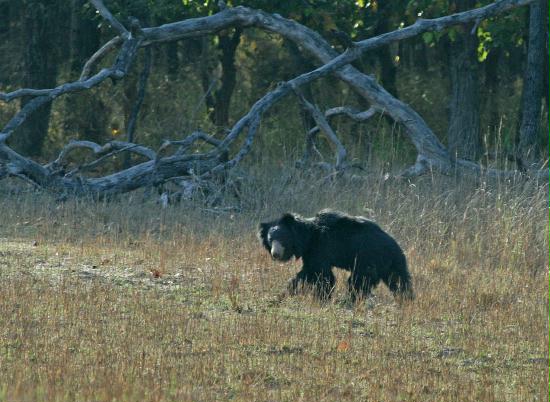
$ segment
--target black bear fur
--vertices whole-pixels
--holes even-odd
[[[348,281],[348,288],[353,298],[370,295],[372,290],[382,280],[395,295],[411,299],[413,295],[411,279],[404,253],[395,240],[375,223],[363,217],[351,216],[341,212],[329,210],[322,210],[313,218],[304,218],[294,213],[286,213],[279,219],[269,222],[260,223],[258,235],[263,245],[276,260],[287,261],[293,257],[303,259],[303,267],[289,283],[289,291],[293,294],[304,285],[313,287],[317,296],[324,298],[330,297],[335,285],[335,277],[332,271],[332,266],[352,272]]]

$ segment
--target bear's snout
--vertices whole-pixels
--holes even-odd
[[[271,245],[271,253],[272,257],[278,260],[282,260],[284,258],[285,250],[285,249],[282,244],[278,241],[273,241]]]

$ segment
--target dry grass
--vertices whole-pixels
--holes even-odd
[[[284,172],[272,182],[262,180],[244,192],[244,211],[222,213],[187,204],[160,211],[157,205],[129,199],[108,203],[77,201],[57,204],[43,196],[0,197],[0,400],[195,401],[233,400],[288,401],[457,401],[531,401],[548,399],[548,188],[525,184],[447,182],[427,177],[412,184],[372,180],[367,183],[334,185],[319,191],[319,183],[306,185],[302,178],[286,177]],[[288,209],[308,215],[325,206],[373,217],[400,241],[407,254],[418,298],[410,304],[397,305],[385,288],[378,288],[375,297],[357,305],[351,306],[341,285],[330,303],[322,305],[305,295],[277,302],[277,296],[299,265],[274,263],[259,247],[254,234],[257,221]],[[339,273],[340,285],[346,274]]]

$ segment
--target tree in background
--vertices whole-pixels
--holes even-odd
[[[219,129],[226,129],[229,125],[230,109],[233,93],[236,87],[237,73],[237,69],[235,63],[237,48],[241,40],[242,29],[236,28],[232,30],[225,30],[217,34],[214,46],[204,39],[202,48],[204,63],[201,76],[201,80],[205,94],[205,100],[209,117],[213,124]],[[212,53],[217,54],[214,66],[209,60]],[[218,67],[220,71],[218,78],[215,71]]]
[[[60,51],[59,42],[59,22],[62,18],[62,10],[57,0],[42,1],[38,0],[26,0],[23,4],[23,18],[21,29],[24,38],[23,77],[23,86],[33,88],[50,88],[55,86],[58,71]],[[47,136],[50,117],[51,101],[40,107],[37,111],[30,116],[19,129],[19,133],[14,139],[13,147],[26,156],[41,156],[44,142]],[[22,106],[33,99],[25,97],[21,101]]]
[[[543,93],[549,89],[543,87],[544,83],[545,61],[548,57],[548,0],[537,0],[530,5],[529,14],[529,34],[527,63],[525,69],[522,102],[522,116],[519,134],[518,156],[523,166],[532,164],[538,161],[539,157],[538,140],[539,134],[541,105]]]
[[[479,71],[477,57],[477,51],[478,43],[473,22],[456,28],[457,33],[450,42],[449,57],[449,67],[451,83],[451,88],[449,118],[449,125],[447,135],[447,143],[450,154],[458,158],[463,158],[471,160],[477,160],[481,153],[479,85]],[[464,11],[475,7],[475,0],[452,0],[450,4],[451,11],[456,12]]]
[[[172,4],[169,0],[164,0],[148,8],[148,1],[131,2],[119,0],[111,3],[116,17],[98,0],[90,0],[101,15],[118,34],[97,52],[103,59],[94,57],[95,72],[85,68],[80,79],[51,90],[24,89],[0,95],[7,102],[29,94],[35,98],[7,123],[0,135],[0,157],[11,162],[3,169],[10,174],[23,175],[36,184],[80,193],[90,191],[103,194],[126,191],[145,185],[174,179],[173,175],[193,186],[233,167],[249,153],[263,115],[282,98],[293,94],[317,125],[307,132],[307,143],[312,144],[318,131],[324,133],[325,150],[336,149],[336,164],[324,163],[322,168],[339,174],[348,169],[345,145],[326,119],[339,114],[363,123],[376,114],[392,119],[392,123],[400,127],[417,151],[415,164],[399,175],[411,177],[435,170],[447,175],[459,170],[476,174],[484,172],[503,177],[511,177],[517,173],[486,168],[471,160],[477,160],[480,152],[478,90],[474,72],[464,62],[471,57],[476,67],[480,49],[476,34],[480,34],[480,22],[505,11],[528,4],[530,0],[500,0],[487,6],[450,16],[438,9],[445,1],[430,6],[437,17],[408,25],[402,20],[393,31],[373,37],[365,25],[365,9],[372,8],[373,30],[378,18],[386,18],[385,27],[395,26],[402,11],[388,6],[380,17],[378,2],[326,1],[306,1],[298,15],[320,29],[316,30],[297,22],[301,17],[285,18],[279,14],[241,7],[227,7],[221,2],[217,12],[203,11],[213,3],[183,2],[184,20],[174,23],[142,29],[129,15],[137,15],[139,21],[146,21],[149,15],[165,15],[162,6]],[[141,59],[145,66],[151,49],[168,49],[165,44],[183,40],[191,44],[200,40],[208,44],[202,47],[202,61],[197,59],[182,75],[164,68],[168,73],[155,81],[153,92],[156,96],[155,108],[160,111],[154,132],[157,140],[164,137],[166,112],[181,109],[182,102],[217,105],[209,97],[221,96],[225,81],[226,89],[217,122],[229,119],[231,99],[237,82],[250,91],[240,98],[239,109],[252,104],[251,109],[232,126],[231,130],[215,137],[197,130],[183,140],[165,141],[158,150],[114,140],[103,146],[87,141],[69,143],[52,163],[42,166],[14,152],[5,143],[26,118],[36,112],[38,105],[45,105],[61,95],[88,90],[102,82],[116,83],[126,78],[119,86],[106,84],[115,95],[126,94],[122,101],[114,96],[112,102],[125,116],[129,128],[143,97],[143,84],[136,92],[136,80],[127,80],[137,72]],[[364,70],[372,70],[373,63],[366,53],[385,47],[384,60],[391,58],[391,47],[397,42],[421,35],[426,44],[442,37],[442,28],[456,26],[445,33],[451,40],[449,78],[453,88],[448,140],[449,148],[443,145],[421,115],[404,101],[395,97],[378,83],[374,75],[367,75]],[[83,180],[79,172],[93,168],[121,152],[132,152],[150,160],[103,179]],[[287,48],[285,41],[293,42],[295,50],[319,69],[288,78],[279,84],[282,69],[288,70],[289,63],[282,65],[279,53]],[[268,68],[255,68],[253,73],[248,71],[237,81],[235,55],[239,52],[239,61],[251,66],[257,60],[246,60],[246,52],[239,50],[241,44],[248,47],[270,48],[260,63]],[[77,148],[89,148],[97,157],[96,161],[83,164],[65,174],[66,155]],[[370,106],[366,111],[338,105],[350,102],[347,86]],[[296,14],[295,5],[283,2],[270,7],[291,17]],[[176,45],[159,62],[180,64],[180,52]],[[257,93],[249,90],[262,80],[270,91],[257,101]],[[425,82],[412,90],[422,94],[436,88],[424,88],[434,70],[431,64]],[[332,107],[323,113],[316,105],[320,93],[325,94],[319,104],[327,103]],[[191,148],[199,140],[215,148],[203,153],[204,148]],[[204,71],[213,79],[203,79],[202,97],[197,94]],[[454,11],[466,6],[466,0],[452,2]],[[181,147],[173,155],[165,156],[169,146]],[[453,136],[452,130],[459,126],[471,128]],[[180,96],[175,103],[166,97],[166,92]],[[420,10],[412,15],[420,16],[428,12],[416,3]],[[314,91],[307,96],[307,89],[315,80]],[[430,55],[442,51],[440,47],[430,50]],[[418,69],[412,81],[420,82]],[[192,120],[194,116],[184,113],[182,118]],[[229,160],[222,156],[236,151]],[[189,19],[195,13],[208,15]],[[386,77],[390,86],[396,77]],[[229,63],[223,61],[225,49],[228,57]],[[432,102],[439,112],[443,107]],[[118,56],[109,53],[118,48]],[[261,41],[252,40],[248,32]],[[216,51],[206,52],[207,47]],[[175,81],[166,80],[170,75]]]
[[[98,142],[107,140],[107,131],[108,108],[103,99],[91,93],[87,93],[77,96],[68,97],[65,101],[65,112],[63,128],[67,135],[78,138]],[[70,27],[68,39],[69,51],[68,59],[69,67],[69,76],[73,79],[78,79],[85,63],[89,58],[100,46],[101,34],[97,21],[93,18],[93,14],[87,7],[87,0],[71,0],[70,7]]]

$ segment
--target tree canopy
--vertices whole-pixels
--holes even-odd
[[[394,161],[393,173],[404,178],[435,170],[446,175],[456,171],[509,177],[536,168],[549,175],[541,151],[548,145],[548,52],[533,38],[548,38],[547,12],[538,12],[544,1],[510,0],[477,3],[463,0],[426,2],[330,1],[315,0],[271,2],[265,1],[125,1],[73,0],[69,9],[57,0],[47,2],[26,0],[23,8],[10,1],[1,4],[4,14],[0,31],[2,53],[8,56],[0,68],[0,98],[5,102],[0,110],[0,175],[14,176],[61,193],[113,193],[178,179],[181,186],[197,185],[229,171],[256,147],[267,157],[280,158],[280,144],[292,150],[288,156],[302,168],[321,167],[342,174],[355,165],[363,168],[386,159],[388,145],[379,140],[382,136],[398,139],[400,159]],[[532,128],[520,123],[524,110],[538,122]],[[503,169],[499,163],[511,158],[518,161],[517,170]],[[274,134],[256,139],[261,121],[263,130]],[[545,90],[531,89],[523,84],[533,81]]]

